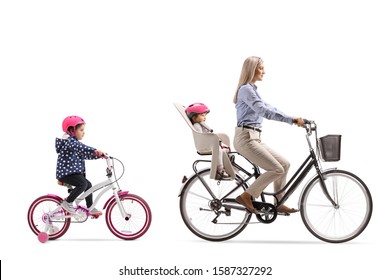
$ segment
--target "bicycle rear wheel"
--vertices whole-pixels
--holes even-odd
[[[27,216],[28,222],[30,227],[34,234],[38,235],[41,232],[45,232],[49,235],[49,240],[53,240],[58,238],[64,235],[68,229],[70,225],[70,218],[62,218],[65,214],[64,210],[60,206],[62,200],[56,197],[46,195],[38,198],[30,205]]]
[[[252,215],[246,211],[223,206],[222,198],[229,194],[226,198],[233,200],[248,187],[244,184],[236,190],[232,192],[235,187],[237,187],[239,178],[230,181],[224,180],[219,181],[210,179],[210,169],[204,169],[198,173],[198,176],[194,175],[187,181],[183,187],[180,197],[180,210],[182,218],[189,230],[197,236],[208,241],[222,241],[230,239],[234,237],[244,230]],[[202,178],[216,198],[214,199],[203,184],[201,180]]]
[[[318,176],[309,182],[302,195],[300,201],[300,211],[302,219],[306,227],[313,235],[322,240],[327,242],[336,243],[346,242],[355,238],[362,233],[368,224],[372,215],[373,205],[371,195],[368,188],[362,180],[355,175],[347,171],[339,170],[330,170],[323,173],[325,184],[328,192],[337,205],[333,206],[329,200],[325,196],[320,184],[320,180]]]
[[[121,203],[125,211],[126,217],[123,217],[120,211],[120,209],[115,199],[113,199],[107,207],[106,216],[106,223],[110,231],[116,236],[122,239],[127,240],[133,240],[138,238],[145,234],[149,228],[151,223],[152,216],[150,208],[146,201],[140,197],[136,195],[132,194],[128,194],[120,197]]]

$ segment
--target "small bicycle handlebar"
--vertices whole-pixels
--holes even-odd
[[[109,155],[107,153],[103,153],[105,154],[101,156],[101,158],[106,160],[107,167],[106,170],[107,176],[109,176],[114,175],[115,179],[115,181],[118,181],[123,175],[125,171],[125,167],[124,165],[119,159]],[[119,162],[122,167],[122,171],[118,178],[115,172],[114,162]]]

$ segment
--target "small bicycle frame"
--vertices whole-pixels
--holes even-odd
[[[111,157],[107,157],[106,160],[107,165],[106,172],[107,179],[93,186],[77,198],[75,201],[74,213],[69,213],[61,207],[62,198],[54,194],[50,194],[42,196],[36,199],[31,205],[28,212],[28,220],[31,230],[44,240],[47,239],[44,234],[48,234],[48,239],[56,239],[62,236],[68,229],[71,223],[81,223],[86,221],[89,217],[94,218],[98,218],[101,214],[90,214],[90,212],[107,191],[112,190],[113,194],[105,203],[103,210],[106,210],[105,218],[106,216],[107,225],[112,233],[118,237],[127,240],[135,239],[143,235],[149,228],[151,221],[151,212],[149,207],[145,200],[135,194],[131,194],[127,191],[122,191],[117,182],[123,176],[124,170],[119,178],[116,178],[114,164],[114,160],[122,164],[118,159]],[[96,192],[99,192],[89,209],[79,204],[89,195]],[[59,182],[70,190],[72,190],[73,186]]]
[[[106,172],[107,179],[101,182],[94,185],[89,189],[79,196],[75,201],[76,207],[75,208],[76,212],[73,214],[68,213],[67,215],[63,216],[56,216],[53,220],[58,220],[71,217],[76,217],[76,220],[70,222],[80,222],[80,219],[84,213],[95,218],[98,216],[90,215],[89,213],[96,205],[100,199],[107,191],[111,190],[113,191],[113,195],[104,205],[103,209],[105,209],[107,205],[110,200],[115,199],[118,205],[122,218],[126,218],[126,214],[122,204],[120,202],[120,196],[129,192],[122,192],[119,185],[115,184],[119,179],[113,178],[113,170],[112,159],[114,158],[107,157],[106,160],[107,165]],[[94,200],[93,204],[88,208],[79,205],[86,197],[100,190],[101,190]],[[65,186],[70,190],[74,189],[72,185],[62,183],[61,185]],[[76,211],[82,209],[85,211]],[[60,209],[56,209],[53,211],[57,211]],[[102,190],[100,189],[105,188]]]
[[[125,194],[120,189],[119,185],[115,184],[119,179],[115,179],[114,180],[112,170],[113,172],[112,158],[106,157],[107,166],[106,173],[107,179],[93,186],[88,190],[78,197],[75,201],[76,205],[78,205],[89,195],[98,191],[103,188],[99,193],[94,200],[93,204],[88,208],[88,211],[92,210],[100,199],[105,193],[111,189],[113,192],[113,197],[117,201],[119,208],[121,214],[123,218],[126,218],[126,214],[122,204],[120,202],[120,195]],[[110,200],[108,200],[102,209],[106,208],[107,204]]]

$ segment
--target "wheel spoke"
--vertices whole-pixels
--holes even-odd
[[[304,191],[300,201],[301,207],[301,216],[305,225],[312,234],[318,238],[325,241],[336,243],[348,241],[358,236],[365,228],[369,222],[372,211],[372,199],[369,191],[365,184],[355,175],[349,172],[338,170],[326,171],[325,178],[325,184],[329,192],[336,203],[335,208],[326,197],[323,192],[320,184],[319,177],[310,182]]]
[[[196,235],[201,238],[212,241],[220,241],[229,239],[235,236],[245,228],[250,219],[251,215],[244,210],[238,210],[233,208],[229,208],[228,205],[222,206],[221,198],[229,198],[233,199],[244,191],[247,185],[245,185],[230,194],[233,189],[237,187],[238,181],[227,181],[223,180],[219,182],[210,178],[210,170],[208,169],[200,172],[195,176],[189,179],[184,187],[180,197],[180,209],[183,220],[188,228]],[[215,199],[213,199],[209,192],[203,184],[202,181],[207,183],[208,188],[213,192]],[[199,177],[203,178],[200,181]]]
[[[65,234],[68,229],[70,225],[70,219],[62,217],[64,213],[59,206],[61,202],[56,198],[49,196],[42,196],[34,201],[31,205],[28,212],[28,219],[29,225],[32,231],[37,235],[41,232],[46,231],[49,236],[49,239],[53,240],[58,238]]]
[[[131,240],[136,239],[140,237],[145,234],[149,227],[151,223],[151,212],[149,207],[147,203],[141,198],[135,195],[130,194],[125,196],[124,196],[121,202],[126,214],[125,217],[123,217],[116,201],[113,201],[108,207],[106,214],[106,219],[107,225],[111,232],[116,236],[123,239],[127,240]]]

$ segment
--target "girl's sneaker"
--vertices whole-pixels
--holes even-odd
[[[67,212],[71,213],[75,213],[75,211],[73,207],[73,204],[71,203],[69,203],[65,200],[63,200],[62,204],[61,202],[61,207],[65,209]]]
[[[102,212],[99,210],[95,208],[94,208],[88,212],[92,215],[96,215],[94,216],[98,215],[102,215]]]

